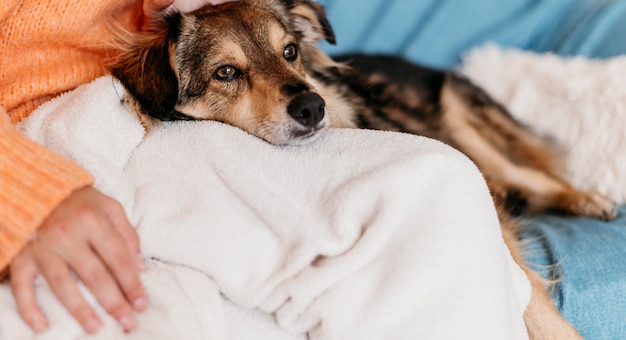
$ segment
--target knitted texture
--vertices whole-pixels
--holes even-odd
[[[111,56],[107,47],[116,38],[110,27],[121,26],[134,30],[141,18],[141,1],[127,0],[41,0],[37,1],[1,0],[0,5],[0,270],[6,266],[55,207],[77,189],[93,183],[93,178],[85,171],[72,162],[23,137],[12,125],[25,117],[38,106],[57,95],[105,74],[104,64]]]
[[[70,161],[23,137],[12,127],[6,115],[0,112],[0,178],[0,236],[0,268],[5,267],[12,258],[21,248],[49,213],[74,190],[92,183],[93,179],[88,173]]]
[[[62,0],[23,1],[18,0],[3,0],[0,5],[0,106],[6,109],[13,123],[20,121],[39,105],[58,94],[72,89],[105,73],[104,63],[108,57],[107,48],[114,38],[111,27],[121,24],[129,28],[140,19],[141,1],[125,0],[86,0],[82,1]]]

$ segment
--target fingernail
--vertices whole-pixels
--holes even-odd
[[[45,321],[40,318],[36,318],[33,320],[31,325],[36,334],[44,332],[47,328]]]
[[[142,256],[139,253],[137,256],[137,262],[138,266],[141,271],[145,271],[146,270],[145,263]]]
[[[137,311],[142,311],[147,307],[147,303],[145,298],[137,298],[133,303],[133,308]]]
[[[124,331],[124,332],[128,332],[134,329],[136,322],[134,318],[129,316],[125,316],[120,319],[119,322],[122,327]]]
[[[86,332],[90,334],[95,332],[99,329],[101,325],[101,321],[97,318],[95,317],[91,317],[86,321],[85,326],[85,328]]]

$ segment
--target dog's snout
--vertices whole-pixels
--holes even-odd
[[[299,95],[291,101],[287,108],[289,115],[302,125],[308,127],[314,127],[324,118],[325,102],[317,93],[307,93]]]
[[[284,85],[281,90],[283,94],[289,97],[291,97],[306,91],[310,89],[308,85],[307,84],[303,82],[297,81],[298,82],[289,83]]]

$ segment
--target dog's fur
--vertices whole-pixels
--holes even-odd
[[[147,127],[156,120],[207,119],[221,121],[238,127],[273,144],[299,144],[308,142],[319,136],[318,131],[328,127],[356,127],[406,132],[438,139],[462,151],[475,162],[487,180],[499,213],[504,239],[518,264],[524,269],[531,281],[532,295],[524,317],[531,339],[581,338],[578,334],[559,314],[547,294],[545,282],[525,265],[520,249],[515,220],[511,216],[525,212],[556,211],[602,219],[613,219],[616,215],[615,204],[600,194],[578,191],[562,179],[558,167],[557,154],[549,143],[516,122],[505,109],[469,81],[458,75],[417,66],[395,57],[354,55],[332,60],[316,46],[320,40],[335,41],[334,34],[321,5],[308,0],[242,0],[203,8],[189,14],[171,13],[149,30],[126,40],[121,57],[112,67],[112,72],[125,86],[129,94],[124,100],[131,110],[138,113]]]

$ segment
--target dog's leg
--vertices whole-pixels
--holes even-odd
[[[559,210],[570,214],[608,220],[617,217],[616,205],[609,199],[597,193],[584,192],[576,189],[560,178],[551,164],[550,145],[533,135],[508,117],[508,113],[487,98],[465,98],[471,91],[459,91],[457,87],[472,85],[444,84],[441,96],[444,125],[443,140],[462,151],[474,161],[488,180],[496,201],[515,211],[511,204],[521,203],[520,210],[532,212],[540,212],[548,210]],[[480,100],[486,101],[474,106],[470,103]]]
[[[553,303],[547,291],[546,282],[535,272],[529,269],[525,264],[516,232],[515,222],[508,217],[505,213],[499,212],[501,226],[505,243],[508,247],[515,262],[523,269],[530,281],[531,287],[531,295],[529,303],[524,313],[524,319],[530,339],[536,340],[571,339],[583,339],[579,334],[560,314]]]
[[[600,194],[580,191],[566,183],[545,173],[532,168],[518,165],[513,163],[484,140],[475,129],[468,127],[454,132],[452,138],[458,144],[458,148],[469,156],[477,165],[490,182],[501,188],[506,188],[506,191],[500,190],[501,194],[499,198],[505,204],[510,201],[512,196],[522,202],[524,210],[530,212],[540,212],[548,210],[560,210],[574,215],[609,220],[618,216],[615,203]]]

